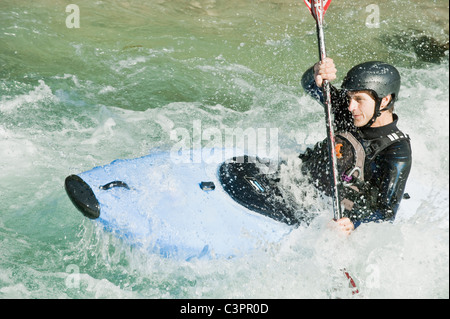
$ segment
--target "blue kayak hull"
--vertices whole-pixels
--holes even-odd
[[[122,238],[131,244],[141,247],[152,253],[170,257],[186,259],[206,257],[211,258],[240,256],[265,245],[279,241],[292,230],[292,226],[251,210],[235,201],[225,190],[220,181],[219,169],[223,161],[224,152],[220,150],[209,150],[207,161],[203,158],[200,150],[192,152],[188,158],[180,158],[169,152],[156,151],[149,155],[140,158],[114,161],[109,164],[75,175],[69,176],[66,180],[66,190],[73,203],[87,216],[93,219],[107,230]]]

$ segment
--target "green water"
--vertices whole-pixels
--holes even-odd
[[[120,158],[132,158],[148,154],[152,148],[171,148],[170,130],[177,128],[192,129],[193,121],[200,120],[204,127],[235,128],[278,128],[280,153],[289,158],[324,137],[323,110],[300,89],[301,74],[318,59],[314,22],[301,1],[176,0],[76,1],[80,11],[80,28],[66,27],[68,1],[0,1],[0,298],[308,298],[351,297],[345,283],[339,269],[343,264],[352,270],[367,298],[449,298],[448,240],[449,108],[448,83],[448,1],[378,1],[380,27],[370,27],[372,11],[365,11],[374,1],[334,0],[327,13],[325,33],[328,52],[339,68],[337,86],[349,67],[366,60],[384,60],[399,66],[403,79],[401,99],[395,107],[400,118],[399,127],[411,136],[414,159],[410,185],[419,185],[427,195],[417,210],[401,216],[395,224],[366,225],[347,239],[342,239],[327,227],[328,212],[310,228],[297,228],[284,242],[239,260],[224,260],[181,262],[150,255],[129,246],[84,218],[68,200],[63,187],[65,177]]]

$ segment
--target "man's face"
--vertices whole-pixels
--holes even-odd
[[[357,127],[361,127],[367,124],[374,115],[375,107],[375,101],[373,97],[369,93],[365,91],[358,91],[354,92],[348,92],[347,95],[349,99],[349,105],[348,110],[352,113],[354,121],[354,125]]]

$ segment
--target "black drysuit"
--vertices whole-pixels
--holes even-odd
[[[364,150],[365,158],[362,177],[354,179],[345,186],[341,185],[341,197],[349,199],[353,204],[344,211],[344,216],[349,218],[357,228],[362,222],[389,220],[394,220],[403,196],[407,179],[410,172],[412,159],[409,137],[397,129],[398,116],[394,113],[394,121],[386,126],[373,128],[358,128],[354,126],[352,114],[348,109],[349,101],[344,91],[331,86],[332,91],[332,109],[335,119],[335,132],[349,132],[361,145]],[[309,173],[316,186],[327,194],[330,195],[330,176],[328,172],[328,149],[326,141],[320,142],[300,156],[303,162],[302,171]],[[302,87],[313,97],[323,104],[322,90],[315,85],[313,68],[309,68],[302,77]],[[345,164],[339,165],[338,159],[339,174],[346,174],[352,167],[345,167]],[[350,184],[357,185],[356,189],[348,186]]]

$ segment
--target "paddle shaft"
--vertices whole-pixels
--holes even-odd
[[[332,193],[334,217],[336,220],[342,218],[342,211],[339,198],[339,179],[335,143],[334,120],[334,114],[332,113],[331,90],[329,80],[324,80],[322,86],[325,108],[326,122],[327,136],[329,155],[329,162],[330,178],[332,178]],[[326,52],[323,28],[323,22],[324,10],[323,5],[319,6],[315,3],[320,1],[313,0],[313,15],[316,21],[319,52],[320,61],[324,61],[326,57]],[[314,10],[321,10],[318,12]]]
[[[334,114],[332,113],[331,92],[330,84],[328,80],[324,80],[322,86],[325,108],[326,118],[327,138],[329,154],[329,169],[331,173],[330,176],[333,180],[333,187],[332,191],[334,218],[337,220],[342,218],[342,211],[339,198],[339,179],[337,161],[335,142],[334,123]],[[321,62],[326,59],[326,53],[323,28],[323,17],[327,9],[330,4],[331,0],[326,1],[322,0],[304,0],[316,21],[319,52],[319,57]],[[344,272],[352,288],[352,294],[358,294],[359,291],[353,279],[348,272],[344,268]]]

